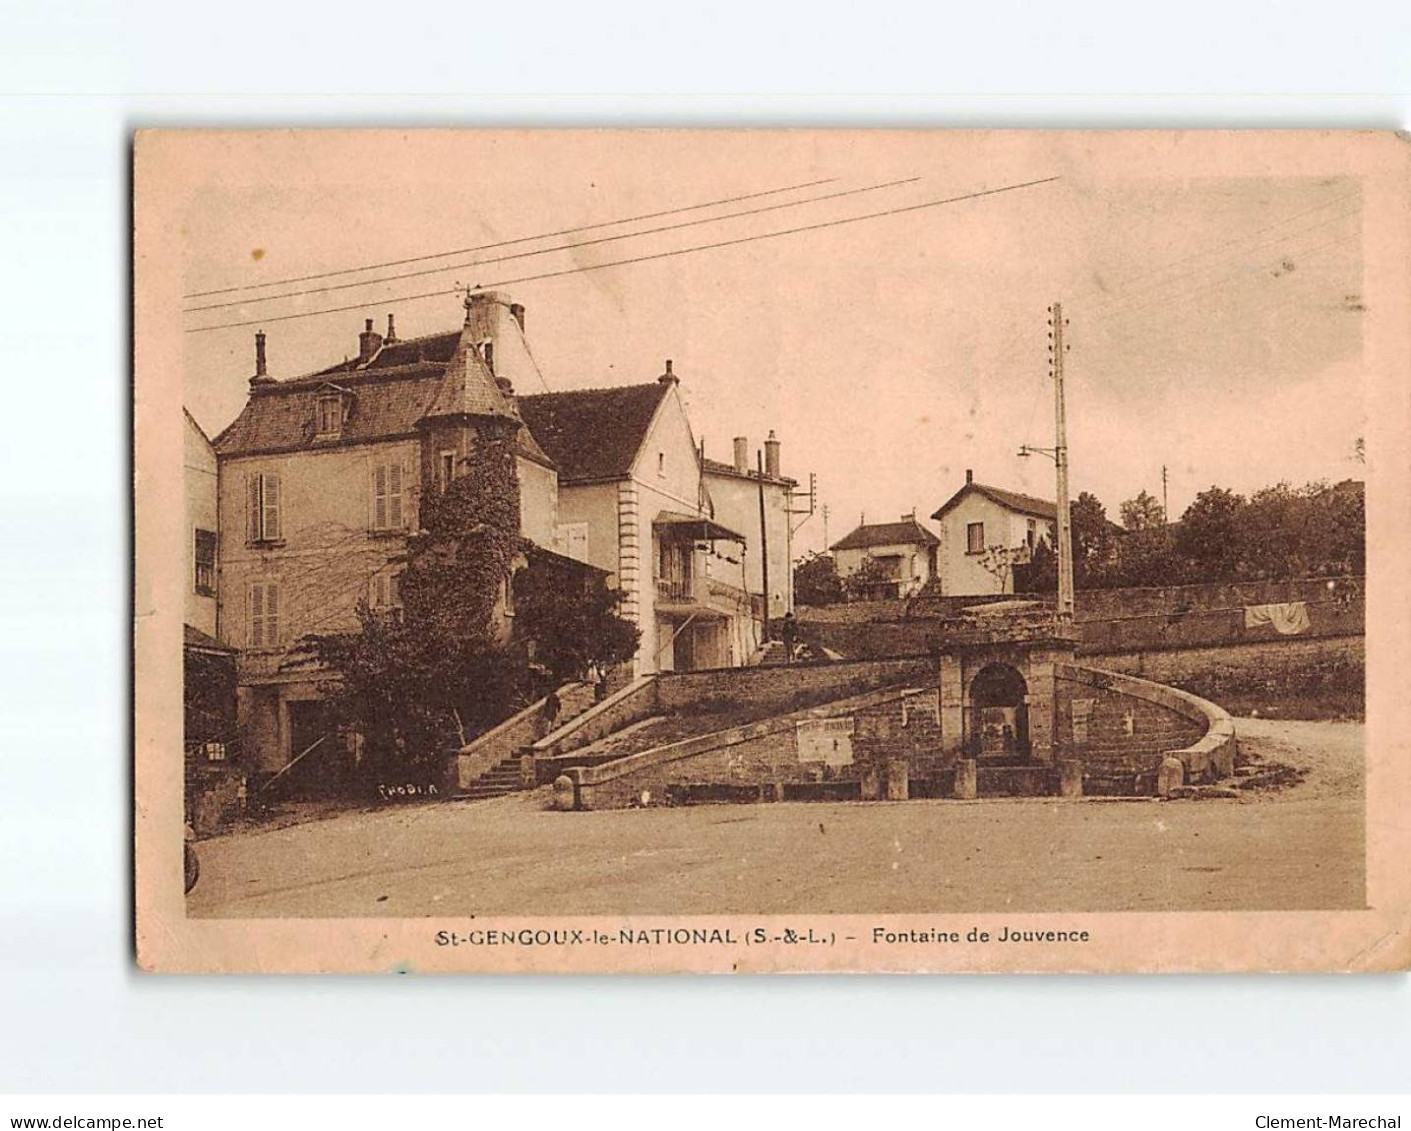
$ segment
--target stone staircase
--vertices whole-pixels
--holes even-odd
[[[522,766],[523,749],[503,759],[459,792],[458,797],[464,800],[481,800],[494,798],[525,789],[534,783],[525,781]],[[554,725],[559,727],[567,724],[593,706],[596,700],[593,686],[585,684],[576,684],[560,690],[560,709]]]

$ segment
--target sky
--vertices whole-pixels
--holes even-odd
[[[323,133],[289,132],[198,137],[192,166],[199,170],[182,228],[186,293],[234,288],[484,245],[816,181],[827,183],[711,208],[319,280],[187,299],[188,305],[233,304],[182,316],[184,328],[246,324],[184,335],[186,407],[212,436],[240,412],[253,368],[253,332],[266,330],[271,375],[288,379],[354,355],[363,320],[394,314],[400,338],[458,328],[463,312],[455,293],[408,301],[408,295],[536,275],[901,208],[896,214],[653,261],[495,287],[527,307],[527,334],[545,382],[522,393],[652,381],[671,357],[697,438],[712,457],[729,460],[732,436],[748,436],[752,452],[773,428],[782,442],[782,470],[805,483],[815,472],[832,542],[861,521],[890,521],[914,510],[925,521],[974,472],[978,481],[1053,498],[1054,466],[1046,457],[1019,458],[1020,444],[1054,445],[1053,387],[1047,358],[1047,306],[1059,300],[1068,321],[1065,369],[1072,491],[1092,490],[1116,519],[1121,502],[1144,489],[1159,497],[1165,464],[1173,517],[1212,483],[1247,493],[1274,482],[1361,477],[1353,446],[1364,431],[1362,204],[1358,180],[1290,148],[1260,151],[1169,135],[834,132]],[[254,298],[435,268],[437,273],[257,303]],[[823,547],[822,510],[798,530],[797,553]],[[572,248],[561,245],[709,218],[693,226]],[[1048,182],[922,208],[909,207],[1038,180]],[[353,310],[287,319],[345,305]]]

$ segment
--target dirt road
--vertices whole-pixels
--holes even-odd
[[[724,806],[566,814],[546,810],[543,791],[476,803],[445,803],[358,813],[286,828],[220,837],[201,844],[202,879],[189,898],[190,914],[200,917],[326,917],[539,914],[854,913],[1358,908],[1364,903],[1363,727],[1359,724],[1238,720],[1242,749],[1307,771],[1302,783],[1278,792],[1204,801],[1034,799]]]

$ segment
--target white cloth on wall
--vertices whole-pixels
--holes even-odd
[[[1247,606],[1244,610],[1246,628],[1252,628],[1270,624],[1278,633],[1285,635],[1297,635],[1307,632],[1311,628],[1306,601]]]

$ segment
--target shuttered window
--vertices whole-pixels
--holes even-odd
[[[983,552],[985,548],[984,522],[977,522],[967,524],[967,553],[978,554]]]
[[[396,530],[405,527],[403,480],[403,467],[398,463],[375,465],[372,475],[372,529],[377,530]]]
[[[279,541],[282,536],[282,515],[280,481],[278,474],[268,473],[258,473],[248,476],[249,520],[249,540],[253,543]]]
[[[400,606],[400,594],[397,574],[389,571],[384,571],[373,576],[370,588],[370,603],[373,609],[392,609]]]
[[[250,648],[265,648],[278,646],[280,641],[280,590],[278,584],[266,582],[256,582],[250,586],[248,643]]]

